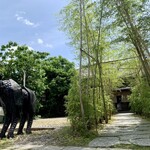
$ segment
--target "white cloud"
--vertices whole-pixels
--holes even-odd
[[[42,39],[38,38],[40,39],[37,39],[38,44],[43,44],[44,43]]]
[[[40,25],[37,23],[35,23],[21,16],[23,14],[25,14],[25,12],[20,12],[15,15],[15,16],[17,20],[18,21],[19,21],[28,26],[36,27]]]
[[[49,48],[53,48],[53,45],[51,44],[46,43],[40,38],[38,38],[37,41],[37,43],[45,47]]]
[[[46,47],[51,48],[53,48],[53,45],[51,44],[46,44]]]
[[[31,26],[35,26],[37,25],[32,22],[26,19],[24,19],[24,23],[27,25]]]

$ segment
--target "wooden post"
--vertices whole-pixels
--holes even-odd
[[[23,85],[25,88],[26,80],[26,71],[23,70]]]

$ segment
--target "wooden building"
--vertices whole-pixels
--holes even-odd
[[[124,88],[119,88],[113,91],[114,95],[113,101],[115,106],[118,111],[129,111],[130,109],[128,96],[131,94],[131,88],[129,87],[122,87]]]

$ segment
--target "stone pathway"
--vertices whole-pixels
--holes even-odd
[[[99,137],[95,139],[89,143],[89,147],[103,147],[107,148],[111,147],[115,145],[122,144],[132,144],[140,146],[150,146],[150,121],[148,121],[138,117],[131,113],[121,113],[114,116],[113,115],[113,120],[111,124],[107,124],[105,128],[103,130],[99,131]]]

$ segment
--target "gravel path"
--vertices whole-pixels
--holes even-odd
[[[67,126],[71,125],[70,124],[68,120],[66,119],[68,118],[51,118],[49,119],[37,119],[33,121],[33,126],[32,124],[33,131],[35,129],[39,129],[37,128],[41,129],[44,128],[42,129],[48,128],[46,129],[50,128],[53,129],[62,127]]]
[[[66,126],[69,126],[70,124],[68,120],[66,119],[68,118],[63,117],[65,118],[56,118],[42,119],[37,119],[33,120],[33,122],[32,129],[35,130],[50,129],[54,129]],[[0,129],[2,128],[2,124],[0,124]],[[18,128],[19,124],[18,123],[16,128]],[[27,124],[26,122],[25,126],[26,128],[26,124]]]

